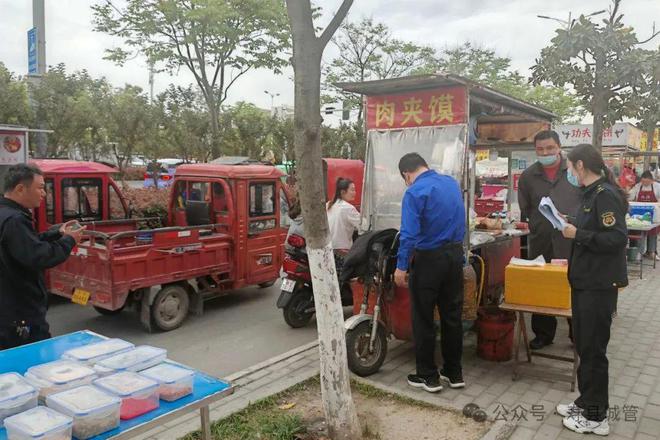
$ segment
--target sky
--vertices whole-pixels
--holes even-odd
[[[347,18],[354,22],[368,16],[389,26],[394,37],[433,47],[439,50],[469,41],[478,46],[493,49],[500,55],[511,57],[513,67],[526,75],[543,47],[548,44],[558,23],[536,17],[542,15],[567,19],[570,11],[575,15],[606,9],[612,4],[609,0],[404,0],[356,0]],[[102,0],[46,0],[46,56],[48,66],[65,62],[69,71],[86,69],[94,76],[104,76],[117,87],[128,83],[141,86],[148,91],[148,72],[145,60],[138,57],[121,67],[103,59],[105,49],[121,46],[122,41],[94,31],[90,6]],[[32,27],[32,0],[0,0],[0,59],[11,71],[21,75],[27,73],[27,30]],[[275,106],[293,103],[293,72],[289,68],[280,76],[266,70],[251,71],[238,81],[229,93],[228,103],[245,100],[264,108],[271,108],[271,97],[263,92],[280,93],[274,100]],[[651,34],[653,19],[660,28],[660,0],[623,0],[624,22],[634,27],[641,40]],[[187,85],[193,82],[192,76],[183,68],[171,76],[165,73],[156,74],[155,92],[161,91],[169,84]],[[340,4],[340,0],[318,0],[325,13],[318,23],[323,25]],[[325,55],[329,61],[336,53],[336,49],[329,45]],[[115,5],[122,5],[124,0],[114,0]],[[660,36],[655,43],[660,44]]]

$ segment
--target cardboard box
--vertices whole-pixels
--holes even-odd
[[[528,267],[508,265],[505,270],[505,303],[512,304],[565,309],[571,309],[571,290],[567,276],[568,266],[547,265],[543,267]]]

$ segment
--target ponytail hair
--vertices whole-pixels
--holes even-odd
[[[568,160],[574,165],[579,161],[582,161],[584,167],[593,173],[600,175],[606,178],[609,184],[615,188],[619,194],[626,212],[628,209],[628,203],[627,196],[625,192],[618,183],[613,173],[606,165],[600,152],[590,144],[580,144],[572,149],[567,156]]]
[[[348,191],[350,185],[355,183],[350,179],[339,177],[336,182],[334,198],[327,204],[327,210],[330,210],[340,198],[341,200],[342,192]]]

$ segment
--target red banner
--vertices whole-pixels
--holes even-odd
[[[367,96],[367,129],[376,129],[405,128],[413,127],[450,125],[467,123],[466,110],[466,93],[464,87],[448,87],[429,90],[424,90],[394,95]]]

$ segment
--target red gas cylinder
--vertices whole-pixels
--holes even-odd
[[[478,329],[477,354],[481,358],[485,360],[501,362],[511,360],[513,353],[513,342],[515,322],[516,318],[514,313],[501,310],[497,308],[485,308],[481,307],[478,311],[477,325]]]

